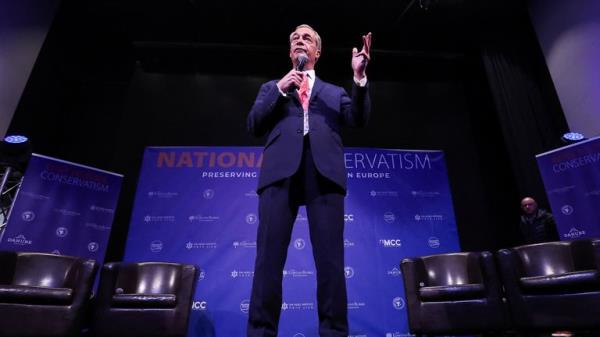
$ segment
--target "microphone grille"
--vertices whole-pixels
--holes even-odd
[[[297,70],[299,71],[303,71],[304,67],[308,60],[308,56],[305,54],[300,54],[298,57]]]

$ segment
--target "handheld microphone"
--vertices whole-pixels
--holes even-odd
[[[297,59],[297,65],[296,70],[299,71],[303,71],[304,68],[308,60],[308,56],[304,53],[303,53],[299,55]]]
[[[304,68],[308,60],[308,56],[304,53],[302,53],[298,55],[297,60],[297,64],[295,69],[298,71],[303,71]],[[295,85],[291,85],[288,90],[287,94],[292,94],[298,87]]]

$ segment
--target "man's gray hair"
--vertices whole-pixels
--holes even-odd
[[[295,30],[290,34],[289,39],[291,45],[291,43],[293,34],[300,28],[306,28],[311,30],[314,34],[316,40],[316,44],[317,50],[321,51],[321,38],[317,31],[313,28],[307,24],[302,24],[298,26],[297,26]]]

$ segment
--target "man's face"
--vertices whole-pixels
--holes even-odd
[[[521,208],[524,213],[528,215],[530,215],[534,214],[537,210],[537,203],[531,198],[526,198],[522,200],[521,204]]]
[[[315,64],[320,56],[321,51],[317,49],[317,41],[313,30],[302,26],[292,33],[290,41],[290,57],[295,68],[296,67],[299,54],[305,54],[309,58],[303,70],[308,70],[313,69]]]

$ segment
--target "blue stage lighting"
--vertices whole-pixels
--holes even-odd
[[[580,141],[585,139],[584,135],[580,133],[576,132],[566,132],[562,137],[563,140],[567,142],[571,142],[571,143]]]
[[[28,141],[28,139],[26,136],[18,135],[11,135],[4,138],[4,141],[8,143],[17,144],[24,143]]]

